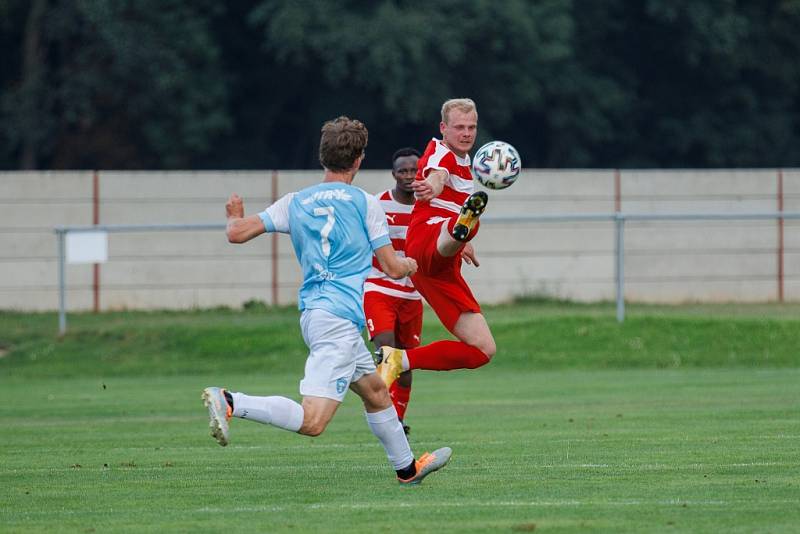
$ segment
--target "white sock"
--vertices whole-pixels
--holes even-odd
[[[241,393],[231,393],[234,405],[233,416],[275,426],[293,432],[297,432],[303,424],[304,411],[301,405],[294,401],[285,397],[275,396],[263,397],[251,396]]]
[[[407,353],[404,349],[402,352],[402,367],[404,371],[408,371],[410,368],[410,364],[408,358]]]
[[[373,433],[379,440],[383,446],[387,454],[389,460],[395,470],[405,469],[415,460],[407,439],[401,424],[398,419],[394,406],[391,406],[383,411],[371,413],[367,412],[365,413],[367,421]]]

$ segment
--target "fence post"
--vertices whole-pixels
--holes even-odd
[[[620,213],[615,213],[615,223],[616,233],[615,246],[616,260],[615,264],[616,282],[616,313],[618,323],[624,322],[625,316],[624,289],[624,225],[625,219],[624,215]]]
[[[65,230],[61,228],[56,229],[58,245],[58,261],[59,283],[59,336],[63,336],[66,332],[67,326],[66,316],[65,273]]]
[[[784,220],[782,216],[777,219],[778,235],[777,258],[777,294],[779,302],[784,302],[784,279],[785,275],[784,268],[784,256],[785,252],[784,245]],[[778,169],[777,180],[777,211],[780,216],[783,212],[784,206],[783,173],[782,169]]]
[[[271,237],[271,268],[272,272],[271,287],[271,302],[272,306],[278,306],[278,295],[279,278],[278,271],[279,266],[278,259],[278,232],[272,232]],[[278,201],[278,171],[273,169],[271,177],[271,205]]]

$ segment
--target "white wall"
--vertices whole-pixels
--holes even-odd
[[[245,245],[229,245],[221,231],[174,232],[109,234],[109,262],[100,266],[100,309],[238,306],[250,298],[272,302],[273,265],[271,251],[273,239],[277,241],[277,302],[294,303],[300,276],[288,236],[265,236]],[[774,301],[778,294],[778,223],[771,221],[667,222],[626,223],[626,298],[637,301],[664,302],[707,300],[740,301]],[[611,222],[510,224],[486,221],[474,243],[483,265],[477,269],[465,265],[465,275],[481,302],[501,302],[525,293],[580,300],[614,299],[614,226]],[[59,225],[90,225],[93,217],[93,172],[0,173],[0,309],[51,310],[58,306],[57,244],[53,228]],[[243,196],[248,214],[267,206],[273,198],[273,172],[104,172],[99,173],[99,223],[108,224],[224,223],[224,201],[233,190]],[[713,171],[621,171],[621,211],[639,213],[776,211],[778,194],[778,170],[717,170]],[[491,193],[487,215],[578,213],[612,213],[615,208],[615,172],[611,170],[527,170],[512,188]],[[784,221],[784,295],[787,300],[800,300],[800,221]],[[93,268],[87,265],[68,265],[67,270],[68,310],[91,309],[93,302]],[[279,171],[276,181],[278,195],[316,183],[322,173],[315,171]],[[783,170],[783,199],[785,211],[800,211],[800,170]],[[355,184],[373,193],[393,185],[389,171],[361,171]]]

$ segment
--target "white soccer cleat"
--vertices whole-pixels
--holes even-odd
[[[225,390],[218,387],[209,387],[204,389],[201,397],[205,405],[208,409],[210,421],[211,434],[221,446],[226,446],[229,442],[229,421],[232,415],[232,410],[224,395]]]
[[[452,454],[452,449],[448,447],[444,447],[434,451],[433,453],[424,453],[416,462],[416,474],[412,477],[408,479],[402,479],[398,477],[398,482],[402,485],[415,485],[420,484],[425,477],[447,465],[451,458]]]

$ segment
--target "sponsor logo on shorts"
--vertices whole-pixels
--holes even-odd
[[[347,387],[347,379],[345,378],[338,378],[336,382],[336,392],[340,394],[344,392]]]

